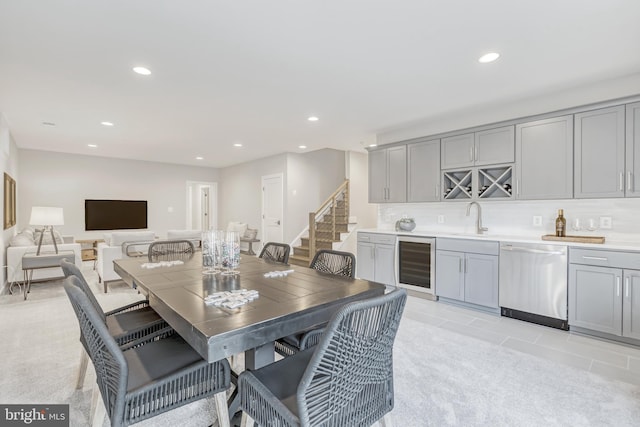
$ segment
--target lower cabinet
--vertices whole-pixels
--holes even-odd
[[[376,282],[391,286],[395,286],[395,252],[396,236],[394,235],[373,233],[358,233],[357,249],[356,274],[359,278]]]
[[[571,249],[570,253],[568,306],[569,310],[569,327],[577,327],[618,337],[640,340],[640,253],[617,252],[580,249]]]
[[[494,242],[454,239],[436,239],[436,281],[435,290],[438,297],[449,299],[499,310],[498,301],[498,260],[499,244]]]
[[[569,325],[627,338],[640,339],[640,270],[633,270],[616,268],[571,264],[569,275]]]

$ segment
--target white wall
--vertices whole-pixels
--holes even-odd
[[[123,199],[148,201],[148,229],[154,231],[161,237],[165,237],[168,229],[184,229],[186,225],[187,181],[199,181],[214,182],[218,181],[218,173],[217,169],[131,160],[127,160],[30,150],[19,150],[19,162],[20,176],[17,182],[17,190],[20,197],[17,219],[18,223],[18,230],[28,225],[31,206],[55,206],[64,208],[65,225],[57,227],[63,234],[72,235],[77,239],[102,237],[102,232],[88,232],[84,230],[84,199]]]
[[[288,226],[285,235],[285,242],[289,243],[304,229],[308,226],[309,212],[315,212],[326,199],[343,183],[346,177],[345,166],[345,152],[332,149],[325,149],[303,154],[288,154],[287,196],[286,211],[291,214],[287,217]]]
[[[488,235],[507,235],[540,237],[545,234],[555,234],[555,221],[558,209],[564,209],[564,215],[567,221],[567,235],[605,236],[608,241],[631,241],[640,242],[640,222],[637,217],[640,210],[640,198],[620,199],[561,200],[549,201],[481,201],[483,226],[489,227]],[[468,203],[455,201],[447,202],[403,204],[380,204],[378,211],[378,228],[394,229],[396,221],[404,215],[415,218],[417,231],[434,231],[464,233],[475,233],[476,207],[472,208],[470,216],[465,216]],[[599,222],[601,216],[612,216],[612,230],[598,229],[594,231],[582,230],[576,231],[571,228],[572,221],[578,217],[584,222],[591,218]],[[532,225],[534,215],[543,216],[543,227],[536,227]],[[445,223],[440,225],[437,221],[439,215],[444,215]]]
[[[347,176],[350,182],[350,198],[351,202],[350,211],[350,215],[357,218],[354,230],[360,229],[375,228],[377,224],[378,213],[377,209],[379,205],[368,203],[368,155],[364,153],[349,151],[346,156],[347,172]],[[355,254],[357,249],[357,233],[351,233],[342,244],[340,250],[351,252]]]
[[[19,184],[20,180],[19,176],[18,155],[18,150],[10,132],[9,125],[0,111],[0,164],[3,172],[11,176]],[[17,227],[13,226],[0,233],[0,250],[2,266],[6,266],[6,248]],[[7,275],[6,269],[4,267],[0,269],[0,283],[5,283]],[[18,205],[20,201],[20,192],[17,190],[16,199]],[[4,185],[2,185],[2,203],[4,200]],[[4,223],[4,216],[0,222]]]
[[[284,241],[290,243],[308,223],[308,213],[316,210],[319,206],[345,179],[345,155],[342,150],[324,149],[304,154],[287,153],[225,168],[220,170],[219,225],[224,228],[229,221],[247,222],[250,227],[259,229],[258,238],[261,238],[261,221],[262,199],[261,176],[283,173],[283,184],[284,188],[283,203],[284,207],[283,228]]]
[[[252,228],[258,228],[258,239],[261,239],[261,222],[262,200],[261,177],[265,175],[283,174],[283,187],[286,183],[287,158],[286,154],[282,154],[225,168],[220,170],[219,197],[219,227],[224,229],[230,221],[246,222]],[[286,207],[286,190],[284,196]],[[285,228],[287,223],[285,219]]]

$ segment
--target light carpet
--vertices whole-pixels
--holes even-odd
[[[395,408],[392,416],[397,427],[414,426],[632,426],[640,423],[640,387],[605,379],[594,374],[541,359],[404,317],[402,321],[394,349]],[[22,301],[21,297],[7,295],[0,297],[0,335],[4,344],[0,350],[0,403],[70,403],[71,426],[88,426],[92,386],[95,382],[95,373],[90,364],[84,390],[75,391],[75,382],[81,349],[77,320],[60,283],[36,284],[28,301]],[[209,400],[195,403],[138,424],[142,426],[207,426],[215,422],[213,401]],[[124,286],[111,286],[108,294],[101,293],[95,277],[86,275],[105,310],[123,305],[141,296]]]

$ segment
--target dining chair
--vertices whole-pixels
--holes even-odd
[[[242,412],[242,426],[250,425],[254,421],[263,426],[369,426],[377,421],[392,422],[388,415],[394,405],[392,349],[406,300],[406,290],[399,289],[382,296],[346,304],[332,318],[317,346],[302,351],[256,370],[241,372],[238,381]]]
[[[288,264],[290,251],[290,245],[283,243],[269,242],[264,245],[261,251],[259,258],[265,259],[284,264]]]
[[[86,294],[81,289],[80,278],[73,276],[65,279],[64,288],[70,300],[79,322],[82,342],[86,347],[95,368],[98,386],[93,392],[101,396],[112,426],[126,426],[150,418],[200,399],[214,396],[219,425],[230,426],[226,400],[226,391],[230,385],[230,368],[226,358],[211,364],[205,360],[185,341],[174,331],[162,339],[146,342],[142,346],[138,341],[123,348],[115,340]],[[93,419],[94,424],[102,421],[99,417]]]
[[[192,258],[195,252],[195,247],[192,241],[184,239],[178,240],[163,240],[155,241],[149,245],[148,252],[148,258],[150,262],[182,260],[187,260]]]
[[[164,334],[171,330],[169,326],[149,305],[147,300],[138,301],[104,313],[79,268],[74,264],[64,259],[61,262],[61,267],[66,278],[73,276],[79,280],[75,282],[81,291],[83,291],[116,342],[121,346],[145,337],[155,336]],[[88,360],[87,351],[82,351],[79,371],[77,380],[76,389],[82,388],[85,378]]]
[[[355,278],[356,257],[351,253],[342,251],[324,249],[317,251],[309,267],[318,271],[335,275]],[[288,356],[317,344],[324,330],[324,326],[298,332],[282,338],[275,341],[275,351],[282,356]]]

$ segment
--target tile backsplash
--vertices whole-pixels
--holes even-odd
[[[563,209],[567,224],[567,235],[604,236],[609,240],[622,241],[640,241],[640,198],[620,199],[583,199],[532,201],[478,201],[482,209],[482,224],[489,229],[485,234],[524,236],[540,236],[546,234],[555,234],[555,220],[559,209]],[[432,231],[462,233],[475,233],[476,207],[471,207],[470,216],[465,216],[469,202],[453,201],[447,202],[391,204],[378,204],[378,229],[394,229],[396,221],[404,216],[415,218],[416,231]],[[611,229],[605,229],[600,227],[600,217],[611,217]],[[542,216],[542,226],[533,226],[533,216]],[[574,229],[576,219],[579,220],[580,229]],[[593,230],[586,229],[588,225],[595,226]],[[443,224],[438,222],[439,217],[444,220]]]

